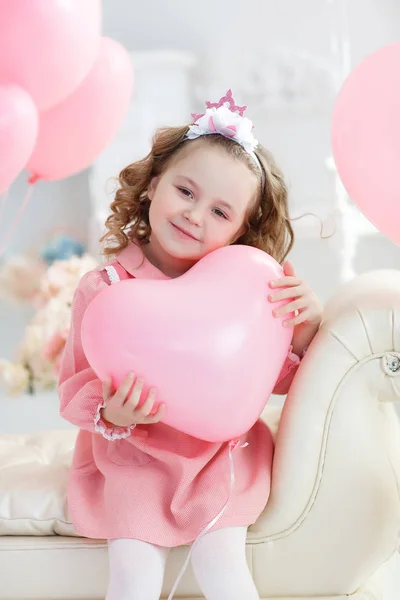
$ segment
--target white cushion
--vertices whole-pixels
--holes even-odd
[[[0,535],[25,535],[29,536],[60,535],[74,535],[73,528],[68,519],[66,498],[68,474],[76,437],[76,430],[67,430],[63,431],[47,431],[42,433],[15,435],[0,435]]]

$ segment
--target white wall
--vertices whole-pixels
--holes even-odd
[[[235,48],[245,49],[270,45],[284,45],[288,42],[296,47],[303,47],[327,54],[329,50],[328,23],[330,3],[326,0],[267,0],[248,0],[244,2],[237,0],[204,0],[200,3],[184,0],[171,0],[167,3],[162,0],[150,0],[135,6],[131,0],[103,0],[104,34],[119,39],[129,50],[158,49],[189,49],[199,54],[205,54],[208,49]],[[400,10],[396,0],[348,0],[351,32],[355,61],[382,45],[398,39],[399,17]]]

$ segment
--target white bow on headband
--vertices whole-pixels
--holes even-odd
[[[219,134],[230,139],[240,144],[253,159],[264,176],[264,172],[260,162],[254,151],[258,143],[252,132],[254,126],[251,120],[243,116],[247,106],[236,106],[231,90],[228,90],[227,94],[216,103],[206,102],[207,111],[203,114],[191,114],[194,119],[194,124],[190,126],[186,136],[187,139],[194,139],[204,135],[215,134]]]

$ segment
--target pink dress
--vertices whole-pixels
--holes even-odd
[[[228,499],[230,488],[230,477],[228,445],[201,441],[161,423],[129,429],[117,428],[109,429],[100,417],[100,410],[103,405],[101,383],[88,364],[82,348],[80,331],[82,318],[88,304],[109,282],[103,267],[89,273],[82,278],[74,297],[71,328],[62,361],[59,384],[60,410],[63,418],[80,428],[70,473],[68,496],[69,512],[77,534],[85,537],[101,539],[132,538],[166,547],[172,547],[193,542],[199,534],[219,513]],[[233,492],[225,512],[211,530],[236,526],[249,526],[255,522],[265,507],[270,491],[273,444],[271,435],[266,425],[259,420],[241,441],[249,443],[245,448],[237,447],[233,452],[236,481]],[[168,279],[143,256],[139,248],[132,244],[120,253],[115,264],[127,277],[162,279]],[[291,380],[300,361],[296,355],[290,353],[277,384],[286,384]]]

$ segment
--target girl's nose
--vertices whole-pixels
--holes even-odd
[[[192,224],[196,226],[201,226],[201,225],[203,221],[203,212],[202,208],[197,205],[198,206],[193,206],[189,209],[184,212],[184,218],[190,222]]]

